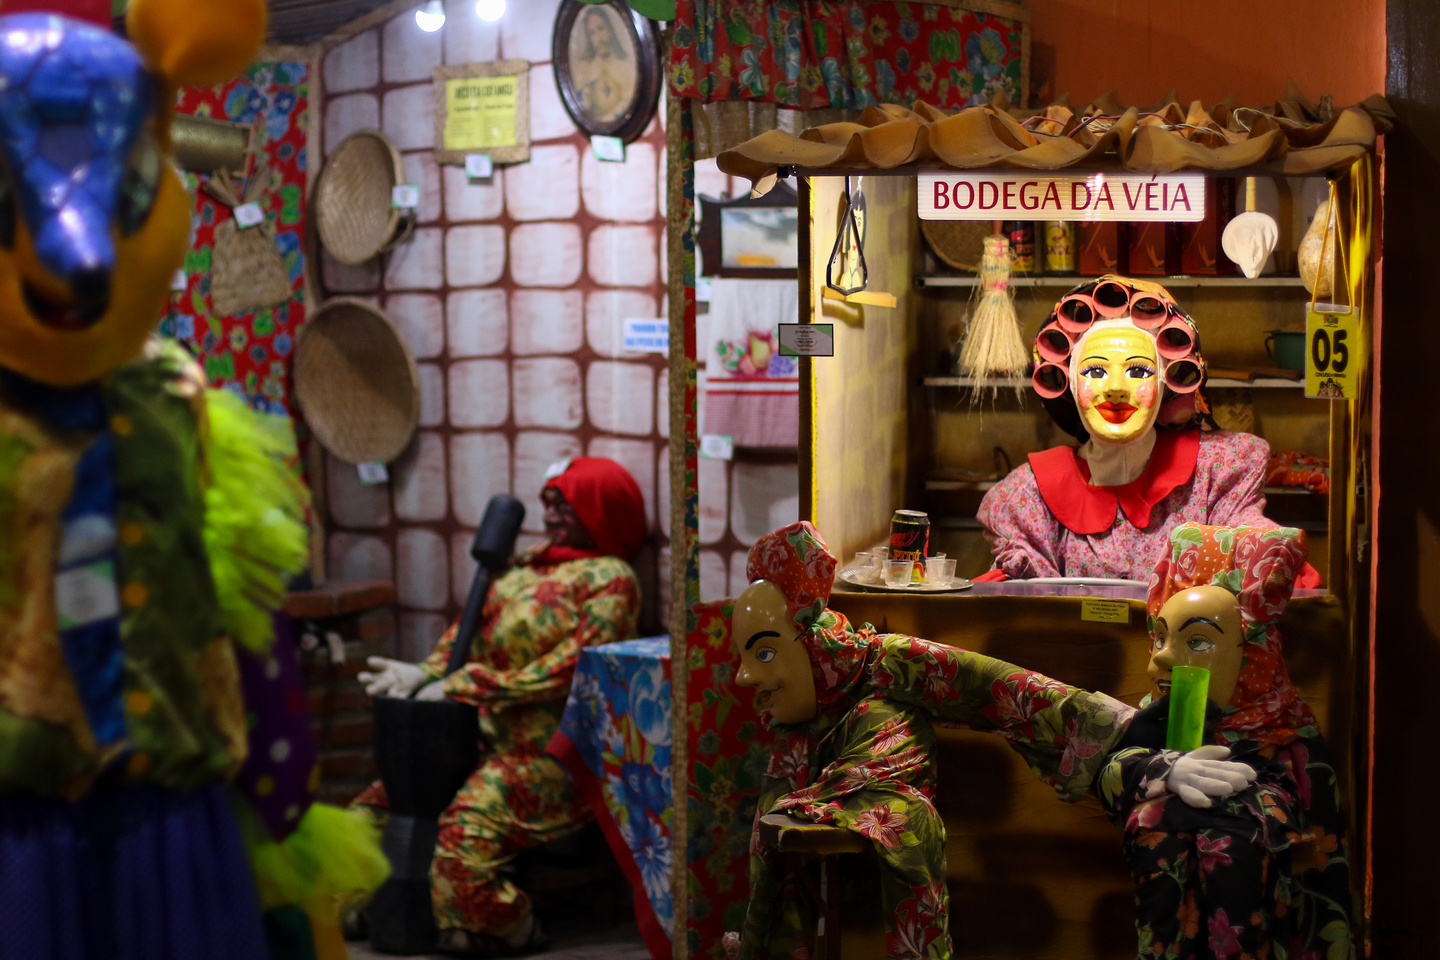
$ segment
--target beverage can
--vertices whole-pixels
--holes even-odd
[[[892,518],[891,528],[889,560],[907,560],[913,563],[912,582],[923,581],[925,559],[928,554],[930,523],[926,512],[902,509],[895,512]]]
[[[1077,231],[1073,221],[1051,221],[1045,223],[1044,233],[1045,243],[1045,269],[1048,274],[1072,275],[1077,273]]]
[[[1007,221],[1002,226],[1002,232],[1009,238],[1012,255],[1012,273],[1021,274],[1036,273],[1036,239],[1034,222],[1024,221]]]

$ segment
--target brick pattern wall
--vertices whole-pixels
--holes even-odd
[[[485,504],[495,493],[512,492],[528,504],[522,547],[537,540],[542,528],[538,493],[547,465],[580,454],[609,456],[631,469],[644,494],[652,535],[635,561],[645,599],[642,633],[662,632],[668,573],[668,380],[664,357],[623,352],[623,320],[665,316],[665,110],[618,164],[598,161],[563,109],[549,60],[556,0],[515,2],[496,25],[478,20],[468,0],[450,0],[445,28],[424,34],[408,12],[331,50],[322,66],[324,155],[353,130],[378,126],[404,154],[409,179],[423,189],[418,227],[409,243],[361,268],[344,267],[321,255],[324,293],[361,296],[385,310],[400,327],[419,363],[422,403],[419,434],[382,486],[362,486],[353,467],[331,459],[327,472],[330,525],[327,555],[332,579],[394,578],[400,599],[398,655],[415,660],[425,655],[463,603],[475,568],[467,550]],[[532,160],[498,169],[491,182],[469,182],[461,168],[436,166],[433,156],[432,67],[511,58],[530,60]],[[758,463],[708,464],[702,470],[702,558],[707,594],[725,595],[742,552],[776,511],[773,501],[794,501],[795,470],[761,455]]]

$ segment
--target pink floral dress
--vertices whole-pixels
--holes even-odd
[[[1232,526],[1277,526],[1264,517],[1264,487],[1270,447],[1263,439],[1246,433],[1183,431],[1161,433],[1146,475],[1120,489],[1089,486],[1076,458],[1054,458],[1068,447],[1033,455],[987,493],[978,513],[995,556],[995,569],[1011,579],[1047,577],[1095,577],[1146,580],[1171,531],[1182,522]],[[1162,464],[1162,443],[1175,450]]]

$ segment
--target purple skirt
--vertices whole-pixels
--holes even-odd
[[[78,802],[19,795],[0,799],[0,960],[265,960],[267,954],[257,890],[226,788],[218,783],[182,793],[147,784],[99,788]]]

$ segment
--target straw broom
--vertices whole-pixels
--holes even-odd
[[[998,234],[986,238],[979,273],[981,284],[980,298],[969,320],[957,363],[959,374],[982,381],[993,378],[1015,378],[1024,376],[1031,358],[1023,341],[1009,283],[1011,259],[1008,239]]]

